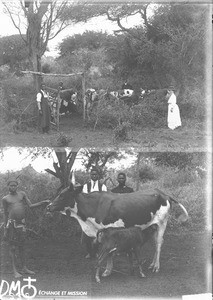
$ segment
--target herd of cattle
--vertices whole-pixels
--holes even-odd
[[[117,99],[121,100],[128,105],[131,106],[136,104],[145,97],[156,90],[145,90],[141,88],[139,93],[136,93],[135,91],[127,89],[128,90],[108,91],[102,89],[98,91],[92,88],[88,88],[85,92],[85,95],[82,104],[81,98],[75,89],[69,89],[61,90],[59,93],[61,101],[59,110],[60,114],[64,114],[77,113],[79,104],[85,107],[85,112],[87,117],[89,118],[90,114],[94,107],[100,99],[107,99],[105,100],[113,99]],[[54,97],[51,97],[53,111],[56,106],[54,102]]]
[[[160,254],[163,241],[163,237],[167,224],[172,203],[180,207],[181,213],[178,218],[179,223],[185,222],[188,218],[188,214],[184,206],[170,196],[157,189],[145,192],[139,191],[128,194],[119,194],[108,192],[93,192],[88,194],[82,193],[82,186],[76,186],[70,182],[70,186],[64,189],[46,208],[49,214],[58,211],[76,219],[80,225],[84,233],[93,239],[93,245],[98,248],[97,259],[98,259],[95,278],[96,282],[100,282],[100,268],[103,260],[107,259],[106,268],[102,275],[103,277],[108,276],[113,272],[113,258],[116,254],[124,252],[128,254],[131,264],[132,262],[132,252],[135,256],[139,267],[140,275],[144,277],[142,266],[141,249],[144,243],[150,239],[154,239],[156,248],[153,260],[150,267],[154,272],[158,272],[160,268]]]

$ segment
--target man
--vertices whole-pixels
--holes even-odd
[[[37,103],[39,115],[38,116],[38,123],[39,131],[42,133],[49,133],[50,128],[51,114],[49,103],[49,95],[47,91],[46,92],[46,87],[44,83],[42,83],[41,86],[41,88],[37,95]]]
[[[99,192],[103,191],[107,191],[107,187],[99,181],[99,173],[97,169],[98,168],[93,167],[91,171],[90,176],[91,177],[90,181],[85,184],[84,184],[82,192],[84,193],[88,193],[97,191]],[[82,233],[83,235],[82,237],[86,245],[86,247],[87,253],[86,258],[94,258],[95,256],[94,252],[92,248],[92,238],[87,236],[86,234]]]
[[[5,241],[9,244],[11,259],[12,257],[12,262],[13,272],[16,279],[22,276],[17,270],[15,263],[15,253],[18,249],[20,259],[22,266],[21,273],[26,273],[31,275],[35,273],[26,267],[25,249],[26,231],[27,231],[26,226],[25,219],[27,215],[27,209],[34,207],[42,205],[46,206],[45,205],[49,204],[49,200],[42,201],[33,205],[23,191],[17,191],[18,185],[18,181],[15,179],[9,179],[8,184],[9,194],[3,197],[2,201],[4,212],[4,237]]]
[[[117,177],[117,180],[119,184],[118,185],[118,186],[112,189],[111,192],[116,193],[131,193],[135,191],[131,188],[127,186],[126,185],[126,174],[122,172],[120,172]]]

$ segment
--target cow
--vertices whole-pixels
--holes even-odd
[[[90,120],[90,116],[95,104],[97,103],[98,99],[98,94],[95,89],[91,88],[88,88],[85,93],[84,102],[86,116],[88,120]]]
[[[157,224],[158,226],[157,232],[155,238],[156,251],[155,252],[154,258],[150,266],[154,272],[158,272],[160,267],[160,256],[161,246],[163,242],[163,237],[166,227],[172,202],[179,206],[181,209],[181,213],[177,220],[180,222],[185,222],[188,218],[188,214],[184,206],[176,200],[158,189],[154,189],[153,191],[139,191],[128,194],[117,194],[109,192],[93,192],[89,194],[82,193],[82,186],[76,188],[71,181],[69,188],[65,188],[53,201],[47,208],[48,212],[62,211],[77,219],[83,231],[89,236],[95,238],[98,230],[107,227],[124,227],[128,228],[134,226],[139,226],[142,230],[153,224]],[[107,276],[111,274],[113,265],[112,260],[109,258],[107,262],[107,268],[102,276]]]
[[[141,277],[145,277],[144,273],[143,275],[142,264],[141,249],[144,244],[153,236],[157,229],[158,225],[154,224],[143,230],[142,231],[140,227],[120,228],[115,228],[111,227],[102,229],[97,232],[97,241],[101,246],[98,255],[98,261],[95,278],[97,283],[101,282],[100,281],[100,270],[101,264],[107,257],[122,253],[127,253],[129,257],[131,265],[133,271],[132,251],[134,252],[139,268],[140,273]]]
[[[77,92],[72,89],[64,89],[66,90],[61,90],[59,93],[61,101],[61,103],[59,111],[62,115],[63,114],[69,113],[76,112],[77,108],[76,107]]]

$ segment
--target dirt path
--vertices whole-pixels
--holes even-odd
[[[162,249],[161,262],[161,269],[158,274],[154,274],[147,268],[153,256],[153,245],[147,244],[144,248],[143,254],[145,259],[144,268],[144,272],[147,277],[143,278],[138,277],[138,271],[135,267],[135,274],[130,276],[128,262],[125,257],[116,257],[114,268],[117,272],[113,272],[111,276],[107,278],[103,278],[100,284],[95,283],[94,274],[95,261],[84,259],[85,252],[80,242],[80,237],[78,236],[69,241],[58,242],[44,241],[31,241],[28,245],[28,259],[30,268],[36,271],[36,284],[37,292],[41,294],[48,291],[72,291],[80,291],[87,292],[87,296],[92,297],[170,297],[178,297],[182,295],[204,293],[210,292],[210,283],[208,287],[207,268],[207,258],[210,253],[210,246],[206,234],[196,232],[178,235],[167,233],[165,239]],[[7,247],[3,244],[1,255],[1,278],[10,282],[13,280],[11,272],[10,260],[7,251]],[[52,299],[57,297],[49,297]]]
[[[146,151],[206,151],[207,145],[207,141],[211,141],[211,134],[194,127],[188,128],[184,123],[182,127],[173,131],[169,129],[165,126],[165,128],[139,128],[129,131],[128,138],[125,142],[120,142],[113,139],[113,131],[110,129],[97,129],[93,130],[93,128],[83,123],[82,117],[77,115],[71,116],[62,116],[61,118],[60,131],[64,133],[70,140],[69,146],[78,148],[82,147],[95,148],[100,151],[107,148],[130,148],[134,147],[135,150]],[[45,135],[39,134],[35,129],[30,132],[24,132],[14,133],[12,127],[7,127],[10,125],[2,125],[0,131],[0,146],[3,147],[7,146],[32,147],[54,147],[58,146],[57,141],[59,134],[54,128],[49,135]]]

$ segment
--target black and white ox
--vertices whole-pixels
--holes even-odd
[[[184,206],[170,196],[157,189],[147,192],[143,191],[139,191],[128,194],[119,194],[108,192],[93,192],[88,194],[82,193],[82,187],[76,187],[70,182],[70,186],[64,189],[53,201],[48,207],[49,212],[68,210],[70,216],[76,218],[85,234],[95,239],[98,231],[103,228],[110,227],[124,227],[128,228],[134,226],[139,226],[142,230],[153,224],[157,224],[158,226],[155,237],[155,241],[156,249],[153,261],[150,266],[154,272],[158,272],[160,267],[160,252],[163,241],[163,237],[166,227],[171,207],[172,202],[181,208],[181,213],[178,218],[178,222],[185,222],[188,218],[188,214]],[[112,260],[109,256],[106,269],[102,276],[107,276],[111,274],[113,266]]]
[[[98,94],[96,90],[92,88],[88,88],[85,93],[84,101],[85,113],[88,120],[90,119],[90,116],[95,104],[97,103],[98,99]]]
[[[61,90],[59,94],[61,99],[61,103],[59,111],[61,114],[66,113],[64,114],[69,113],[76,112],[77,110],[76,102],[77,100],[77,92],[72,89],[64,89],[66,90]]]

